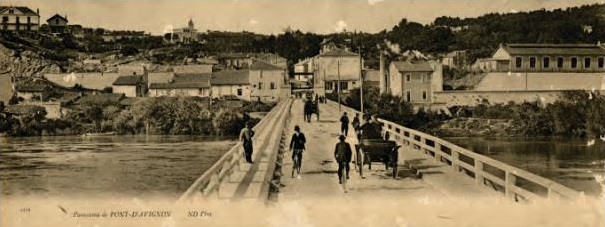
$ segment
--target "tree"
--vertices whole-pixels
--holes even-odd
[[[124,56],[130,56],[135,55],[139,53],[139,50],[137,48],[130,46],[124,46],[120,51],[120,53]]]

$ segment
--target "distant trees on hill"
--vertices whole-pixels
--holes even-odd
[[[444,16],[436,18],[432,24],[424,25],[403,19],[391,29],[372,34],[360,32],[346,32],[324,35],[302,32],[297,30],[285,29],[283,33],[276,35],[261,35],[248,32],[219,32],[213,31],[203,34],[201,38],[207,41],[204,50],[210,52],[275,52],[288,59],[290,64],[319,53],[319,43],[325,38],[331,38],[338,46],[348,46],[352,51],[359,52],[357,47],[361,47],[364,58],[371,60],[379,55],[379,48],[394,51],[385,44],[385,40],[397,45],[400,53],[406,50],[417,50],[431,54],[441,54],[456,50],[468,50],[470,57],[469,62],[473,62],[476,58],[487,57],[498,47],[499,43],[596,43],[600,41],[605,41],[605,19],[603,15],[605,11],[605,4],[595,4],[571,8],[548,11],[544,9],[530,12],[510,13],[503,14],[493,13],[474,18],[462,18]]]

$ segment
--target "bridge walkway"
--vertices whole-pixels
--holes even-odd
[[[291,178],[292,163],[291,152],[286,153],[281,181],[284,187],[280,189],[278,200],[289,200],[320,199],[326,197],[350,197],[354,198],[365,197],[379,200],[393,198],[397,199],[454,196],[498,195],[491,191],[477,186],[472,180],[455,173],[453,169],[445,164],[441,163],[418,151],[410,149],[405,146],[400,149],[399,174],[398,179],[393,179],[390,171],[385,171],[384,165],[375,162],[371,171],[364,165],[364,178],[363,180],[352,163],[351,167],[350,178],[347,184],[348,193],[344,193],[342,187],[338,182],[337,170],[338,166],[333,157],[334,147],[337,142],[340,128],[340,119],[342,112],[338,111],[338,105],[333,103],[320,104],[320,122],[313,116],[311,123],[304,122],[303,113],[303,100],[295,100],[292,107],[289,120],[286,126],[288,144],[295,125],[299,125],[307,138],[307,149],[303,155],[303,163],[300,177]],[[402,160],[411,163],[423,173],[423,179],[419,179],[409,171],[405,171]],[[351,144],[353,149],[357,141],[354,131],[350,128],[346,141]],[[352,120],[354,112],[347,112],[348,117]],[[343,108],[343,112],[347,109]]]

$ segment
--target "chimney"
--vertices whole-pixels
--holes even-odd
[[[380,89],[380,93],[382,94],[386,93],[387,89],[387,85],[386,81],[384,65],[383,52],[384,51],[380,50],[379,65],[379,73]]]
[[[39,8],[38,9],[37,7],[36,12],[39,17]]]

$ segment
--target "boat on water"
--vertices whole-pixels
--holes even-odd
[[[107,136],[116,135],[116,132],[106,132],[92,133],[88,132],[90,133],[86,133],[82,134],[82,137],[88,137],[103,136]]]

